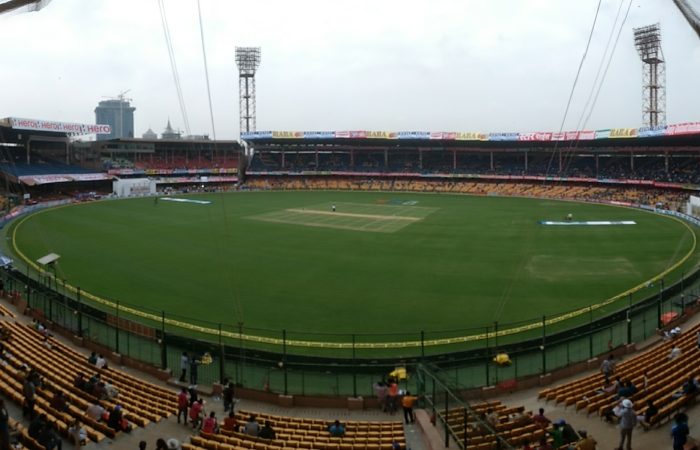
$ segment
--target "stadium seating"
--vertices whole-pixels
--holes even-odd
[[[328,421],[317,419],[301,418],[250,412],[246,411],[238,411],[236,415],[238,422],[244,424],[252,414],[261,422],[269,421],[276,434],[276,440],[265,440],[239,432],[222,430],[221,434],[208,434],[202,433],[191,438],[191,444],[196,447],[212,450],[225,449],[276,450],[283,448],[315,449],[324,450],[390,450],[394,441],[398,442],[405,449],[406,442],[402,423],[398,421],[387,422],[361,421],[348,421],[344,422],[346,429],[344,437],[331,437],[327,431]]]
[[[482,195],[537,197],[571,200],[609,202],[624,202],[652,206],[663,204],[669,209],[676,209],[687,200],[688,194],[652,189],[625,187],[608,187],[585,185],[529,183],[508,181],[500,182],[491,182],[443,179],[387,178],[341,177],[250,177],[245,184],[252,189],[309,190],[346,190],[379,191],[434,192],[443,192]]]
[[[3,357],[6,364],[0,365],[0,391],[20,405],[22,401],[23,366],[31,367],[39,373],[43,380],[43,386],[37,390],[37,402],[36,411],[47,414],[51,421],[55,421],[59,432],[64,437],[68,436],[67,426],[73,419],[80,418],[84,424],[90,439],[97,442],[107,437],[115,437],[116,433],[103,423],[94,421],[84,415],[87,406],[98,399],[75,387],[73,381],[79,373],[87,374],[100,373],[103,381],[108,381],[119,391],[118,398],[101,401],[107,410],[111,410],[118,404],[127,412],[126,418],[135,425],[142,426],[169,416],[176,411],[176,403],[174,393],[114,369],[97,369],[88,363],[83,355],[53,339],[44,342],[44,336],[31,327],[7,320],[0,325],[10,331],[10,338],[2,342],[6,352]],[[54,410],[49,404],[54,393],[59,391],[66,393],[69,408],[64,412]]]
[[[686,405],[691,399],[684,395],[679,395],[683,385],[691,376],[697,377],[700,373],[700,361],[695,357],[696,347],[696,332],[700,330],[700,324],[684,332],[681,336],[658,345],[646,352],[617,364],[614,375],[622,380],[631,380],[638,390],[630,399],[635,403],[637,413],[645,413],[647,400],[652,400],[660,412],[652,420],[652,425],[670,418],[676,412]],[[553,400],[566,406],[575,405],[576,410],[585,410],[588,414],[595,413],[602,416],[618,403],[614,393],[606,393],[601,390],[604,383],[603,373],[594,373],[585,377],[554,387],[545,389],[539,392],[539,398],[543,398],[547,401]],[[669,359],[670,350],[676,344],[682,351],[680,358]],[[645,372],[647,377],[647,385],[645,389],[643,383]]]

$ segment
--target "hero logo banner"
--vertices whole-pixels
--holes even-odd
[[[63,133],[79,135],[90,134],[111,134],[111,129],[110,125],[102,124],[89,124],[71,123],[21,118],[10,118],[10,124],[13,129],[42,131]]]

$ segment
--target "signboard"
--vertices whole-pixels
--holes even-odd
[[[691,123],[686,123],[671,125],[667,126],[666,135],[677,135],[692,134],[696,134],[700,133],[700,122],[689,122]]]
[[[366,137],[370,139],[397,139],[398,137],[398,133],[396,132],[384,131],[367,131],[366,133]]]
[[[637,137],[637,128],[615,128],[610,130],[609,138],[632,138]]]
[[[304,137],[304,133],[303,132],[295,131],[273,131],[272,134],[272,138],[277,139],[299,139]]]
[[[430,137],[431,133],[430,132],[414,131],[399,131],[398,134],[398,139],[402,139],[426,140],[432,138]]]
[[[110,125],[102,124],[86,124],[62,122],[51,121],[32,119],[17,118],[9,117],[10,125],[13,129],[23,130],[40,131],[63,133],[76,135],[95,134],[111,134],[111,129]]]

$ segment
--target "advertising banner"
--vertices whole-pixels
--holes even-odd
[[[407,139],[422,140],[426,140],[431,138],[431,132],[415,131],[398,131],[398,139]]]
[[[565,140],[565,133],[563,132],[555,132],[557,133],[552,133],[551,140],[554,141],[561,141]]]
[[[580,131],[578,136],[578,140],[592,140],[596,138],[596,132],[592,130],[588,130],[590,131]]]
[[[17,118],[9,118],[10,124],[13,129],[26,130],[42,131],[64,133],[77,135],[94,134],[110,134],[111,130],[111,126],[104,124],[87,124],[60,122],[33,119]]]
[[[396,132],[384,131],[367,131],[366,133],[366,137],[370,139],[396,139],[398,138],[398,134]]]
[[[564,132],[564,140],[570,141],[577,140],[579,135],[579,132],[577,131],[568,131]]]
[[[307,132],[303,132],[303,137],[307,139],[332,139],[335,137],[335,133],[331,131],[305,131]]]
[[[595,133],[595,139],[606,139],[610,137],[610,134],[611,130],[609,129],[604,129],[602,130],[596,130]]]
[[[519,133],[489,133],[489,140],[492,141],[517,141],[519,137]]]
[[[335,131],[334,134],[335,138],[350,138],[350,132],[348,131]]]
[[[272,131],[272,138],[277,139],[300,139],[304,137],[304,133],[299,131]]]
[[[637,137],[638,128],[615,128],[610,130],[609,138],[632,138]]]
[[[349,133],[349,137],[352,138],[362,139],[367,138],[367,132],[365,131],[350,131]]]
[[[700,134],[700,122],[691,122],[687,123],[677,124],[667,126],[666,135],[675,135],[696,134]]]
[[[649,137],[662,136],[666,134],[667,128],[664,124],[659,126],[651,127],[642,127],[638,129],[638,137]]]
[[[459,132],[455,133],[455,140],[463,140],[476,141],[474,140],[482,141],[486,141],[490,138],[487,134],[478,132]]]

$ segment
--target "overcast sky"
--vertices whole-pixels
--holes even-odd
[[[259,0],[253,1],[201,0],[217,138],[238,138],[238,81],[234,55],[235,46],[262,46],[262,63],[257,76],[258,130],[410,130],[506,132],[510,131],[558,131],[575,73],[586,43],[598,0],[317,0]],[[94,107],[104,97],[113,97],[125,90],[133,101],[137,137],[150,127],[160,134],[169,117],[174,127],[184,129],[156,0],[54,0],[40,12],[0,16],[0,38],[3,43],[3,63],[0,72],[0,118],[9,116],[94,123]],[[634,0],[595,110],[585,128],[636,127],[642,123],[642,66],[633,43],[632,28],[661,22],[663,51],[667,62],[667,123],[700,121],[700,40],[670,0]],[[166,10],[192,133],[211,135],[196,0],[165,0]],[[621,0],[603,0],[599,19],[565,129],[576,129]]]

